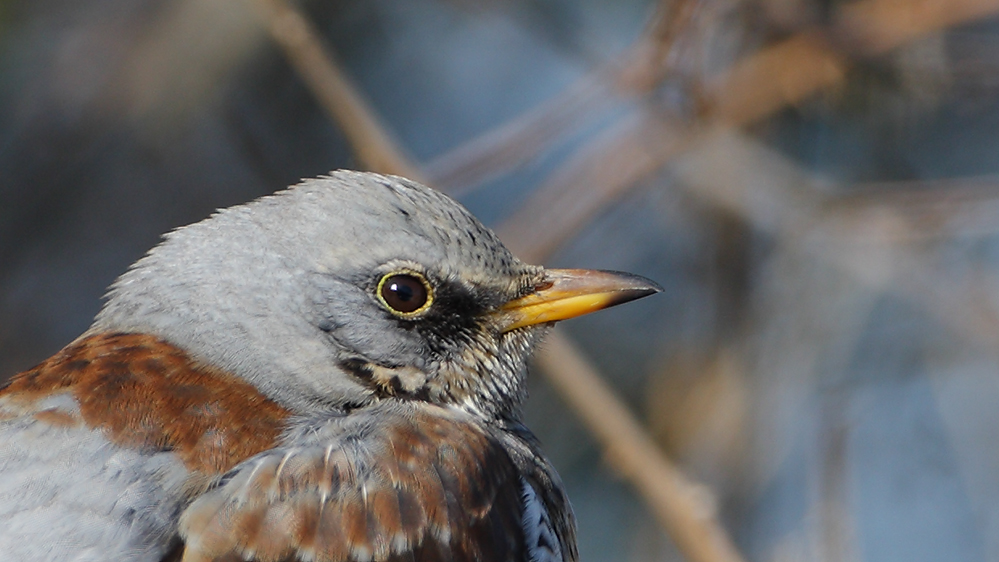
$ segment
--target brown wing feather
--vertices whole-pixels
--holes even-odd
[[[290,413],[244,381],[230,374],[197,362],[182,350],[153,336],[141,334],[110,333],[90,336],[73,343],[39,365],[14,377],[0,392],[0,399],[7,410],[31,412],[35,403],[55,394],[69,393],[80,407],[77,415],[53,409],[34,413],[38,419],[54,425],[72,425],[83,423],[92,428],[103,430],[113,443],[126,448],[174,451],[190,470],[208,474],[223,473],[251,456],[274,446]]]
[[[415,403],[383,403],[370,412],[359,411],[312,426],[299,437],[289,437],[287,445],[264,453],[238,466],[221,485],[195,501],[183,515],[180,528],[186,542],[185,562],[238,559],[262,562],[311,561],[345,562],[524,561],[520,475],[502,445],[470,417],[451,410]]]

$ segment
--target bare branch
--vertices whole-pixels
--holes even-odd
[[[514,253],[529,261],[540,262],[569,238],[595,214],[626,192],[639,181],[653,172],[685,146],[685,135],[676,133],[666,117],[650,111],[646,115],[631,119],[604,133],[573,157],[528,198],[526,203],[497,228],[497,232]]]
[[[404,153],[337,63],[310,22],[285,0],[257,0],[267,29],[274,40],[284,51],[287,58],[333,121],[337,123],[348,139],[362,165],[371,170],[408,177],[420,182],[423,175]]]
[[[436,158],[426,166],[431,181],[443,190],[456,195],[527,162],[596,119],[616,103],[648,93],[666,76],[672,67],[670,56],[696,11],[698,0],[662,0],[658,4],[639,39],[621,59],[600,67],[578,81],[561,94],[527,113]]]
[[[715,501],[710,490],[687,479],[664,455],[642,426],[616,396],[578,349],[559,331],[549,336],[537,359],[548,378],[604,448],[607,461],[621,474],[635,485],[685,557],[694,562],[742,562],[741,557],[717,520]]]

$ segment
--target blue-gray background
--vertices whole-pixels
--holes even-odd
[[[913,41],[885,55],[859,58],[842,83],[739,132],[720,133],[648,174],[603,208],[544,261],[550,265],[628,270],[654,278],[667,288],[663,295],[566,324],[566,329],[688,474],[707,484],[740,550],[752,561],[834,560],[925,561],[999,560],[999,321],[999,239],[999,24],[987,19]],[[224,0],[0,0],[0,379],[47,357],[87,328],[106,286],[156,241],[160,233],[330,169],[358,166],[348,145],[243,3]],[[559,96],[595,70],[623,58],[641,34],[654,6],[643,0],[316,0],[302,5],[362,92],[416,162],[425,164]],[[625,96],[596,106],[583,122],[521,164],[464,191],[461,200],[488,224],[499,225],[589,142],[652,106],[696,120],[696,89],[739,59],[803,29],[827,24],[839,3],[805,0],[702,1],[672,63],[673,73],[645,96]],[[580,545],[583,561],[678,560],[679,556],[640,498],[603,463],[599,448],[543,379],[534,379],[527,416],[563,475],[580,519]]]

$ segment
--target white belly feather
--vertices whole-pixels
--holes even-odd
[[[32,414],[21,412],[17,417],[0,421],[0,551],[6,560],[25,562],[155,561],[164,556],[175,528],[180,492],[189,473],[175,455],[168,453],[145,454],[115,446],[100,433],[79,425],[60,426],[38,421]],[[36,411],[53,408],[64,411],[75,409],[75,403],[66,395],[55,395],[39,402]],[[0,402],[0,413],[12,413]]]

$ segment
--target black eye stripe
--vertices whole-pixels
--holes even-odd
[[[405,317],[418,314],[428,308],[433,299],[432,291],[428,283],[421,275],[411,272],[399,272],[389,274],[382,278],[377,289],[378,297],[387,308],[394,313]]]

